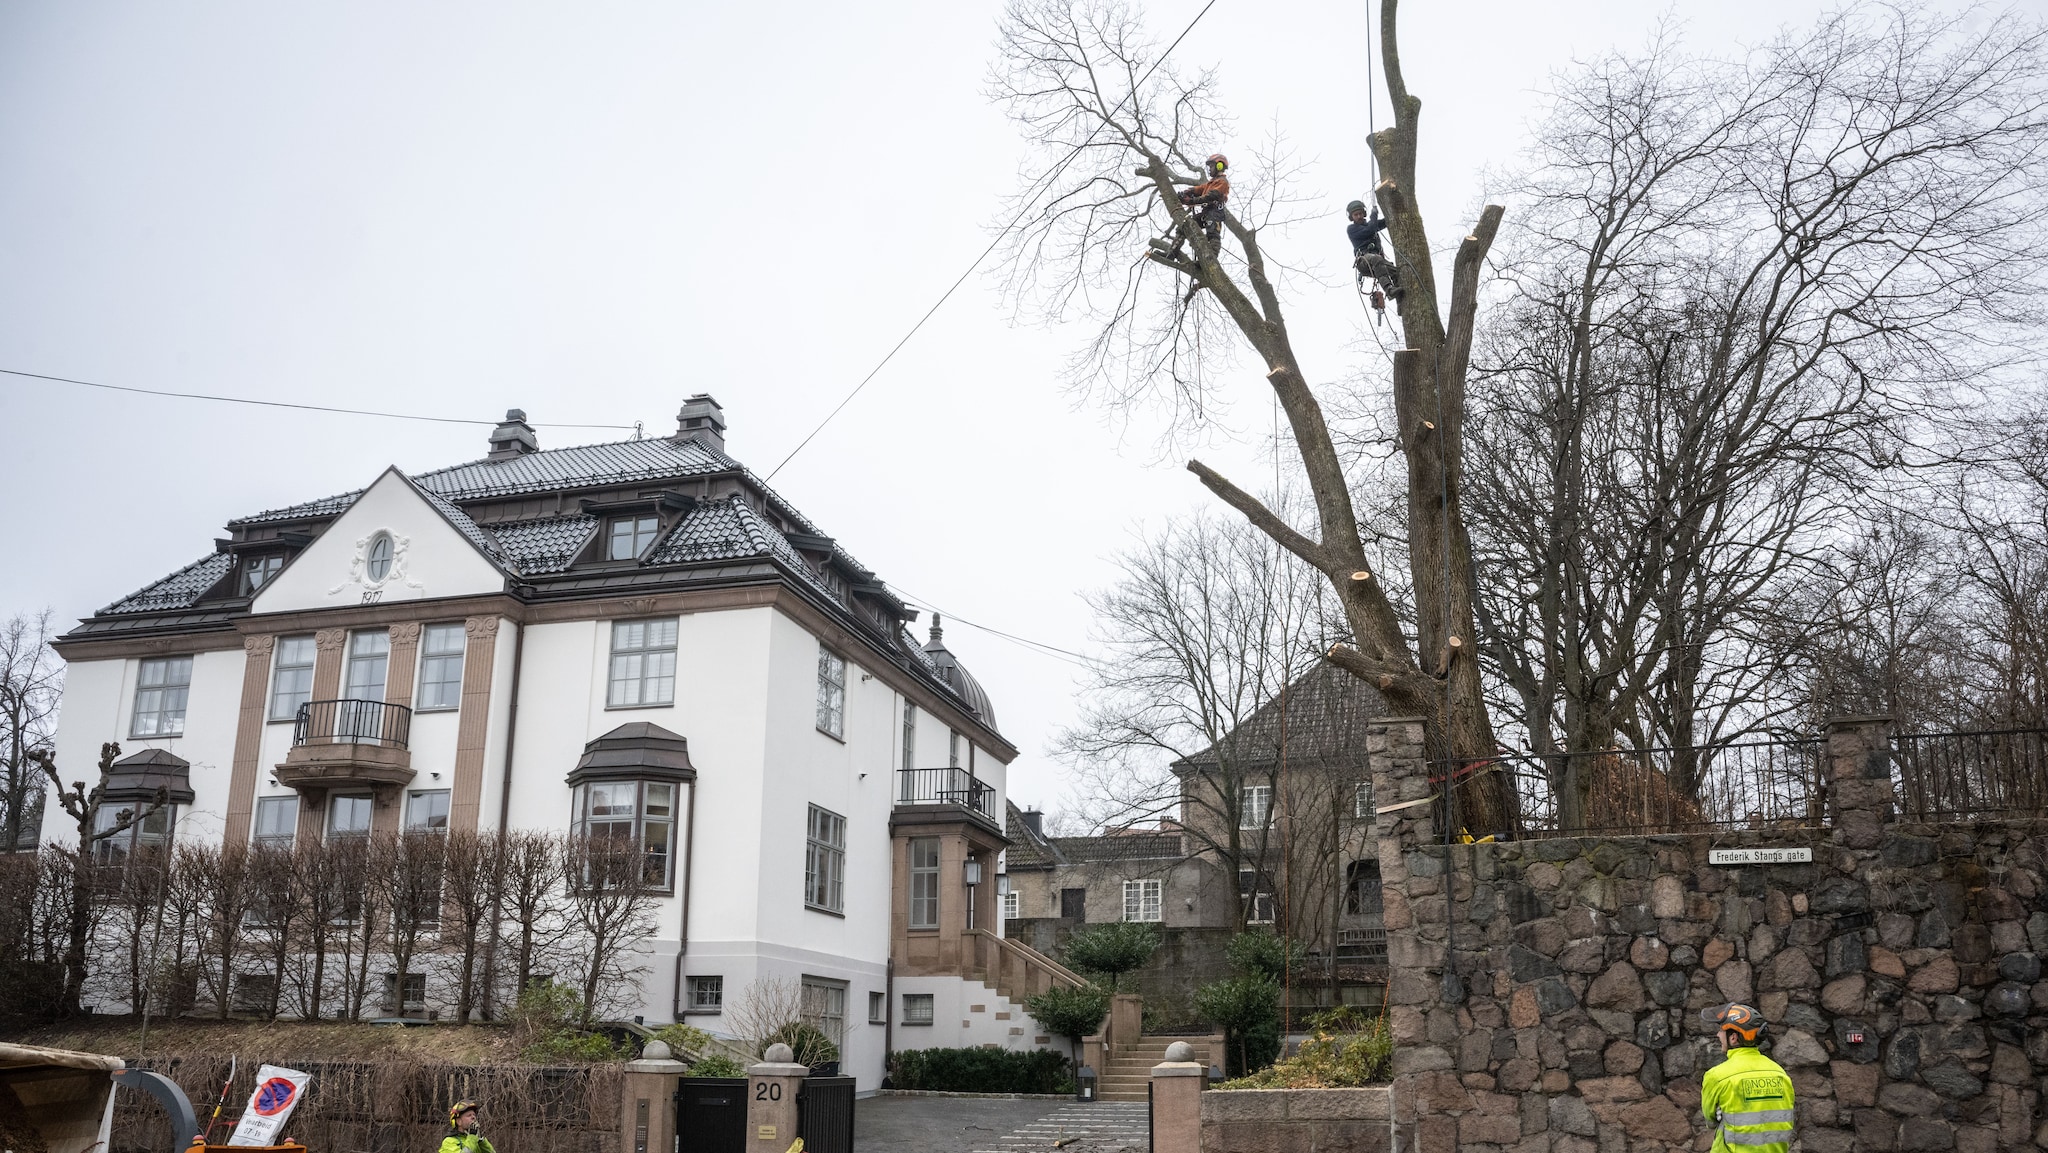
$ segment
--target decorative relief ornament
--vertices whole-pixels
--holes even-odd
[[[409,572],[409,537],[398,535],[387,529],[380,529],[356,540],[356,552],[346,578],[328,591],[330,597],[336,595],[352,584],[361,587],[363,603],[377,603],[388,589],[397,586],[413,589],[424,589],[423,583],[412,578]]]

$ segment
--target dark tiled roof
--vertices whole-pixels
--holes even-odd
[[[693,440],[677,441],[665,438],[647,439],[545,450],[500,460],[483,459],[421,474],[416,479],[425,486],[456,501],[707,474],[734,470],[739,467],[732,459]]]
[[[1366,723],[1386,713],[1385,699],[1368,684],[1333,664],[1322,662],[1289,685],[1283,717],[1280,699],[1270,700],[1223,739],[1241,763],[1258,764],[1278,760],[1283,732],[1289,758],[1334,760],[1355,759],[1362,763],[1366,755]],[[1214,745],[1175,763],[1182,768],[1218,763]]]
[[[484,555],[495,561],[502,567],[511,567],[509,559],[500,547],[496,539],[480,527],[468,514],[440,495],[413,481],[413,486],[427,503],[441,513],[459,533]]]
[[[276,509],[268,510],[228,522],[231,528],[239,525],[309,519],[334,516],[345,510],[364,491],[360,489]]]
[[[166,611],[190,607],[232,569],[233,557],[222,553],[213,553],[121,599],[100,611],[110,614]]]
[[[1174,833],[1123,833],[1091,837],[1053,838],[1052,842],[1062,857],[1071,862],[1110,862],[1140,860],[1176,859],[1185,855],[1180,834]]]
[[[553,573],[565,570],[598,529],[599,518],[584,513],[535,520],[494,524],[487,529],[520,573],[530,575]]]
[[[646,563],[655,565],[687,563],[768,555],[776,551],[775,542],[780,541],[783,549],[788,549],[787,542],[740,497],[736,493],[724,499],[701,504],[680,520],[667,537],[648,557]]]
[[[1005,834],[1011,843],[1005,854],[1006,869],[1012,871],[1049,869],[1065,862],[1058,850],[1049,840],[1033,833],[1015,803],[1006,801]]]

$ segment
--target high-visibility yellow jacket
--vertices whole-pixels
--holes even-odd
[[[462,1134],[458,1133],[445,1137],[438,1153],[495,1153],[493,1145],[485,1138],[476,1134]]]
[[[1712,1153],[1788,1153],[1794,1130],[1794,1095],[1792,1083],[1784,1069],[1752,1047],[1731,1048],[1725,1060],[1704,1073],[1701,1110],[1708,1122],[1717,1126]]]

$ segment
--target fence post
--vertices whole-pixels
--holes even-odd
[[[1873,849],[1880,846],[1894,815],[1889,733],[1892,720],[1887,715],[1839,717],[1826,721],[1825,772],[1834,842],[1850,849]]]
[[[626,1064],[622,1090],[621,1132],[618,1148],[623,1153],[667,1153],[675,1147],[677,1079],[686,1073],[688,1066],[674,1058],[667,1044],[659,1040],[648,1041],[639,1058]]]
[[[763,1062],[748,1067],[747,1114],[748,1153],[783,1153],[796,1141],[798,1130],[798,1096],[809,1068],[793,1062],[793,1052],[788,1045],[778,1043],[768,1047]]]
[[[1175,1041],[1166,1048],[1164,1062],[1151,1068],[1152,1112],[1152,1153],[1200,1153],[1201,1092],[1206,1076],[1206,1066],[1192,1060],[1192,1048],[1187,1042]]]

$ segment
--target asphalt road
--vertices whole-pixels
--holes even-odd
[[[1084,1138],[1063,1147],[1060,1153],[1110,1153],[1133,1148],[1143,1151],[1144,1106],[1078,1105],[1070,1101],[885,1096],[860,1100],[855,1107],[855,1153],[976,1153],[983,1150],[1024,1153],[1041,1148],[1050,1151],[1057,1136]]]

